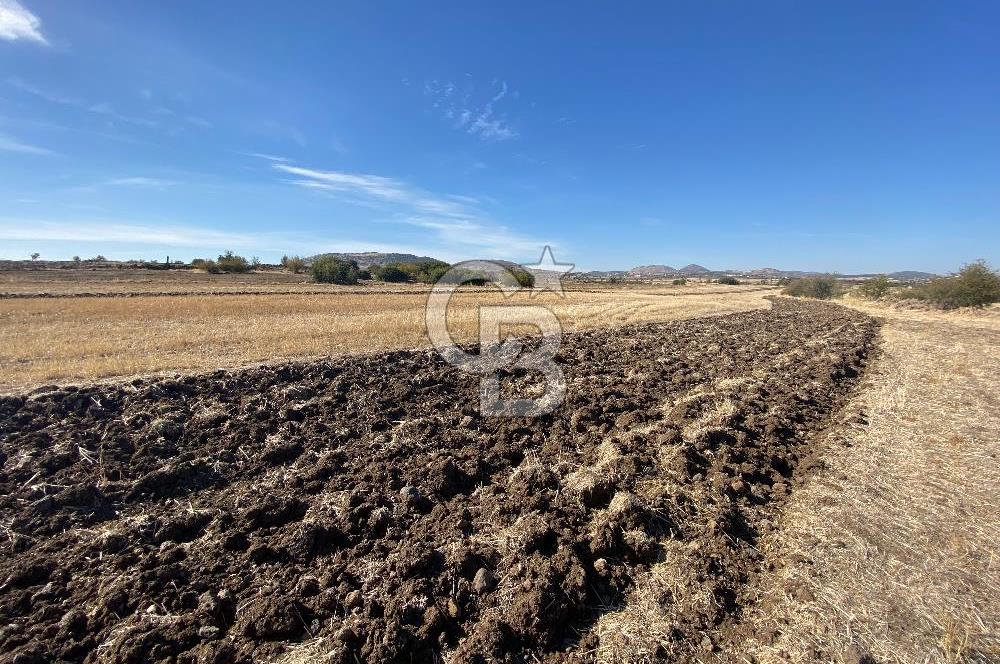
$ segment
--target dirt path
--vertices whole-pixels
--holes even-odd
[[[477,417],[478,385],[427,352],[404,352],[39,393],[29,397],[0,397],[0,521],[6,534],[0,550],[0,662],[252,662],[454,661],[459,662],[669,659],[677,662],[724,653],[728,626],[754,596],[746,581],[757,578],[766,562],[757,551],[792,489],[808,474],[816,437],[851,394],[878,334],[874,320],[837,306],[784,301],[767,311],[567,334],[560,355],[571,387],[564,407],[534,421]],[[527,386],[529,376],[507,376],[504,384]]]
[[[849,408],[860,417],[833,432],[822,472],[794,496],[784,515],[780,536],[764,543],[763,552],[778,562],[774,575],[761,586],[760,607],[743,632],[753,645],[747,649],[763,662],[811,661],[876,662],[1000,662],[1000,383],[1000,315],[996,312],[965,314],[904,311],[859,304],[870,313],[884,316],[883,351],[869,372],[861,396]]]

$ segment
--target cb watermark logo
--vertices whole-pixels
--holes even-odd
[[[534,277],[533,285],[523,285],[519,274],[509,266],[499,262],[476,260],[456,264],[438,280],[431,290],[425,308],[425,320],[428,337],[441,356],[455,367],[480,377],[480,411],[485,416],[533,417],[549,413],[563,402],[566,392],[566,383],[562,369],[554,359],[561,343],[562,331],[560,322],[550,308],[542,304],[483,305],[479,307],[479,354],[465,352],[453,340],[447,326],[447,309],[452,296],[462,284],[470,282],[488,282],[497,286],[505,299],[525,290],[532,296],[549,290],[565,298],[561,279],[574,265],[555,263],[550,247],[546,246],[538,263],[520,266]],[[544,378],[544,388],[541,396],[504,399],[501,395],[500,372],[520,369]],[[501,330],[506,326],[529,326],[537,328],[542,333],[538,344],[527,351],[524,343],[515,337],[501,338]]]

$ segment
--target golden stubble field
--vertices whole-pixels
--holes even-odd
[[[208,370],[279,359],[304,358],[427,346],[424,318],[427,287],[405,286],[390,292],[380,287],[331,288],[329,293],[142,295],[127,297],[57,297],[0,299],[0,391],[16,391],[48,382],[80,382],[169,371]],[[770,306],[764,297],[774,291],[757,286],[732,287],[698,284],[686,286],[599,288],[567,291],[564,298],[548,292],[529,299],[526,293],[505,299],[498,291],[475,290],[456,294],[449,310],[449,326],[456,340],[471,341],[477,330],[480,305],[543,303],[552,309],[566,330],[723,314]],[[111,292],[106,279],[91,283],[83,279],[55,282],[34,276],[29,282],[49,293]],[[124,292],[175,292],[176,276],[157,282],[146,273],[131,280],[120,276],[117,288],[128,282],[135,290]],[[273,288],[269,274],[263,281],[241,280],[237,288]],[[184,283],[190,288],[205,289],[212,284],[203,276]],[[7,292],[28,293],[24,284],[11,288]]]

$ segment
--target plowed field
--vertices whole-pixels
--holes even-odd
[[[641,603],[653,603],[664,629],[646,625],[640,655],[678,661],[724,648],[726,627],[739,619],[751,582],[767,563],[754,546],[813,462],[816,437],[851,393],[877,340],[876,322],[839,306],[778,300],[772,310],[568,334],[558,355],[570,385],[564,406],[537,419],[480,418],[478,380],[447,365],[432,351],[397,352],[83,388],[44,388],[26,396],[0,397],[0,662],[204,662],[545,661],[617,658]],[[508,386],[530,387],[531,376],[507,376]]]

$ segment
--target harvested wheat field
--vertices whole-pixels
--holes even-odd
[[[0,563],[1,661],[127,662],[612,661],[733,659],[745,651],[731,640],[769,565],[759,546],[775,534],[782,508],[816,470],[823,432],[854,394],[875,348],[879,325],[867,315],[830,305],[779,300],[771,308],[705,318],[580,331],[565,335],[559,355],[570,385],[565,404],[549,415],[532,419],[480,418],[478,383],[428,351],[405,351],[77,388],[47,388],[0,399],[0,514],[5,532]],[[526,387],[531,376],[504,375],[504,385]]]
[[[49,382],[84,381],[169,371],[230,368],[256,362],[323,357],[342,354],[429,346],[425,326],[426,288],[412,287],[411,292],[347,291],[326,294],[144,295],[126,297],[0,298],[0,390],[23,389]],[[544,303],[559,317],[565,329],[581,329],[646,321],[680,319],[765,308],[770,289],[758,287],[705,287],[580,290],[567,292],[564,299],[551,292],[529,298],[525,293],[506,300],[496,289],[458,293],[449,310],[449,322],[456,339],[471,340],[478,329],[478,309],[486,304]]]

